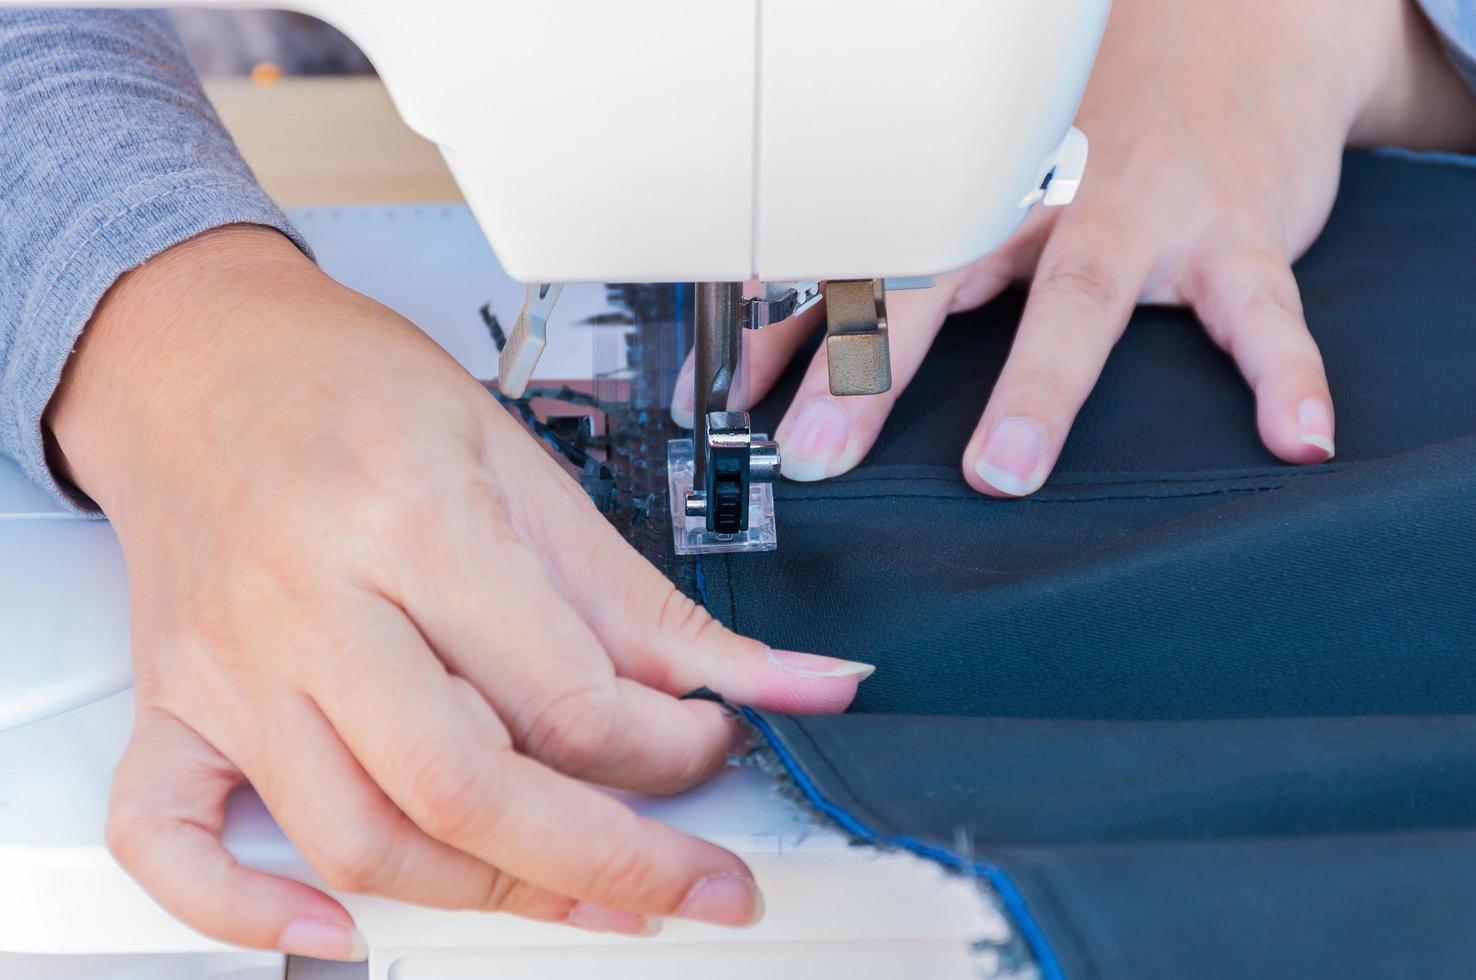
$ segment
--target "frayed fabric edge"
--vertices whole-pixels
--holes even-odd
[[[964,847],[957,852],[902,835],[885,836],[827,797],[818,787],[762,715],[752,709],[728,705],[753,733],[749,752],[738,760],[741,764],[756,767],[772,778],[779,793],[811,815],[818,823],[830,826],[845,834],[852,844],[887,852],[905,852],[933,863],[948,873],[973,879],[982,898],[1011,926],[1011,934],[1005,941],[979,940],[974,944],[983,976],[1005,977],[1017,980],[1040,976],[1041,980],[1065,980],[1065,973],[1043,930],[1008,873],[996,865],[966,856]]]

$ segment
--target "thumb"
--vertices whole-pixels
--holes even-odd
[[[348,912],[337,902],[303,883],[242,867],[221,844],[228,794],[245,781],[240,772],[194,731],[170,714],[140,706],[131,740],[114,776],[106,834],[108,845],[119,864],[164,908],[192,928],[226,942],[326,959],[363,960],[368,951]]]

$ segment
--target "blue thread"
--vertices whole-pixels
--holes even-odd
[[[848,811],[828,800],[804,773],[796,760],[780,741],[771,726],[754,710],[743,706],[739,712],[767,741],[811,806],[832,820],[851,835],[874,845],[901,848],[957,871],[984,878],[996,891],[1037,961],[1045,980],[1065,980],[1065,974],[1043,930],[1030,911],[1025,899],[1003,868],[981,862],[969,862],[948,851],[905,836],[882,837]]]
[[[689,312],[691,312],[690,302],[687,296],[688,288],[685,283],[679,283],[674,286],[673,303],[675,319],[673,334],[676,350],[675,354],[679,364],[684,360],[686,355],[685,330]]]
[[[979,862],[970,863],[948,851],[905,836],[883,838],[849,812],[825,798],[803,772],[798,763],[780,741],[770,725],[759,714],[746,706],[738,709],[747,722],[760,732],[811,805],[854,837],[879,845],[899,847],[956,871],[984,878],[996,891],[1036,959],[1045,980],[1065,980],[1065,974],[1043,930],[1033,916],[1023,895],[1005,871],[997,866]],[[695,585],[701,605],[707,609],[710,604],[701,554],[694,556]]]
[[[695,584],[699,599],[704,609],[709,609],[710,605],[701,554],[694,556]]]
[[[1411,150],[1400,147],[1384,147],[1373,150],[1374,155],[1418,163],[1429,163],[1451,165],[1468,168],[1476,167],[1476,156],[1440,151],[1421,151]]]

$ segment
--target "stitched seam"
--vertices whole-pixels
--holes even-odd
[[[1225,480],[1252,480],[1274,478],[1291,478],[1320,475],[1337,470],[1303,471],[1287,471],[1249,472],[1237,475],[1171,476],[1147,478],[1136,480],[1093,482],[1083,480],[1075,482],[1054,482],[1054,489],[1070,489],[1097,486],[1130,486],[1137,485],[1150,486],[1164,484],[1207,484]],[[947,476],[897,475],[893,476],[866,476],[848,479],[832,479],[827,482],[833,485],[849,486],[878,482],[940,482],[962,487],[966,485],[960,476]],[[1058,479],[1068,478],[1074,474],[1062,474]]]
[[[725,554],[724,559],[730,606],[730,628],[735,632],[741,632],[738,625],[738,610],[737,595],[733,580],[732,555]]]
[[[1059,481],[1073,481],[1066,485],[1095,485],[1087,478],[1123,476],[1137,479],[1104,481],[1114,484],[1200,482],[1233,479],[1297,478],[1343,471],[1359,464],[1350,462],[1342,462],[1294,467],[1288,466],[1239,469],[1165,471],[1160,474],[1139,469],[1133,470],[1055,471],[1053,479]],[[876,475],[854,472],[829,479],[827,483],[838,484],[876,481],[919,480],[945,480],[951,482],[963,482],[956,467],[922,463],[877,464],[876,470],[907,469],[940,472],[942,476],[902,475]]]
[[[1191,480],[1196,472],[1202,472],[1205,478],[1234,478],[1238,476],[1248,478],[1285,475],[1289,477],[1312,476],[1330,472],[1336,472],[1357,465],[1353,462],[1333,462],[1308,466],[1294,466],[1252,468],[1236,470],[1178,471]],[[1062,471],[1059,475],[1064,477],[1117,476],[1141,476],[1146,472],[1142,470],[1095,470],[1091,471]]]
[[[1275,485],[1232,488],[1187,492],[1167,492],[1158,494],[1100,495],[1052,498],[1036,495],[1004,501],[976,494],[956,495],[892,493],[814,496],[787,496],[783,498],[787,504],[829,501],[907,499],[949,500],[973,504],[994,505],[1038,504],[1065,504],[1091,502],[1194,498],[1230,494],[1256,493],[1286,488],[1286,483]]]
[[[703,609],[711,612],[711,606],[701,554],[696,554],[693,559],[694,575],[694,587]]]
[[[850,809],[870,815],[870,823],[877,825],[874,829],[883,830],[888,836],[894,836],[898,833],[896,821],[889,818],[869,803],[850,784],[843,773],[804,725],[799,717],[790,717],[793,728],[799,733],[813,750],[815,754],[825,765],[831,776],[842,791],[847,794],[851,802]]]

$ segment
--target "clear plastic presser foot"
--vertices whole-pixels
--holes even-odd
[[[694,441],[691,437],[668,441],[668,481],[675,549],[678,555],[771,551],[777,549],[777,533],[772,483],[753,481],[749,489],[749,527],[747,531],[730,534],[718,534],[707,531],[704,517],[686,517],[686,495],[693,487],[695,475]],[[754,440],[764,440],[766,436],[755,433]]]

